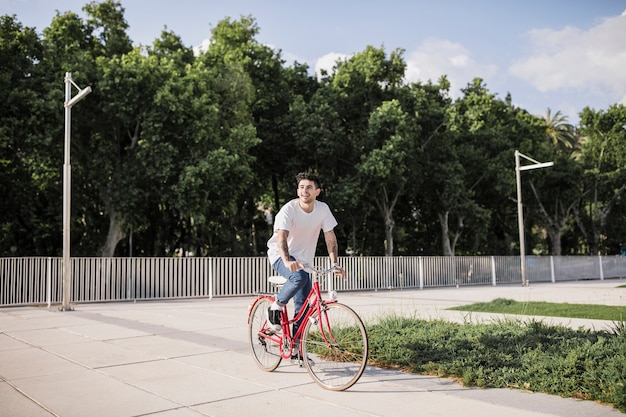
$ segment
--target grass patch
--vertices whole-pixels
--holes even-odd
[[[473,304],[450,308],[448,310],[453,310],[522,315],[560,317],[590,319],[607,320],[617,322],[626,321],[626,306],[613,306],[590,304],[553,303],[545,302],[519,302],[511,299],[497,298],[490,302]]]
[[[370,347],[370,358],[373,365],[405,370],[409,372],[455,378],[465,386],[475,386],[487,388],[515,388],[601,402],[611,404],[622,412],[626,412],[626,326],[622,323],[607,331],[576,330],[560,325],[548,325],[534,319],[529,321],[509,320],[485,324],[460,324],[437,320],[432,321],[395,316],[389,316],[368,327]]]

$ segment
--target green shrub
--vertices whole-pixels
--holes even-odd
[[[430,321],[419,319],[390,316],[368,327],[371,362],[377,366],[398,368],[411,372],[455,378],[465,385],[489,388],[509,387],[609,403],[621,411],[626,411],[626,331],[618,325],[611,331],[593,331],[581,328],[577,330],[558,325],[549,325],[537,320],[503,320],[499,322],[486,324],[459,324],[438,320]]]

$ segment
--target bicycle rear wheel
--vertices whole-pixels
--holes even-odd
[[[316,312],[306,323],[302,338],[302,353],[303,361],[308,371],[316,383],[327,390],[342,391],[352,386],[359,380],[365,369],[368,356],[368,341],[365,327],[359,316],[348,306],[338,303],[323,305],[319,317]]]
[[[282,359],[280,344],[276,341],[280,338],[274,335],[274,332],[270,331],[268,325],[268,308],[273,301],[270,297],[266,297],[259,300],[253,307],[249,316],[249,337],[252,355],[258,367],[265,371],[270,372],[275,370],[279,365]]]

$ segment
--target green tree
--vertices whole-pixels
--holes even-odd
[[[429,210],[429,205],[426,197],[432,183],[432,173],[429,168],[430,160],[429,152],[436,154],[435,148],[441,143],[446,143],[444,138],[447,134],[445,122],[447,109],[452,101],[448,96],[450,85],[446,77],[442,76],[437,83],[413,83],[398,91],[398,96],[411,122],[416,125],[411,129],[415,132],[414,139],[413,153],[409,167],[410,180],[405,185],[406,191],[395,211],[397,244],[395,247],[398,254],[405,254],[428,253],[431,249],[432,244],[439,239],[427,235],[433,214]]]
[[[412,162],[411,158],[415,155],[414,147],[416,146],[415,133],[410,131],[408,119],[397,100],[383,102],[380,107],[373,112],[368,123],[368,136],[370,140],[378,145],[363,155],[357,169],[358,175],[362,180],[363,187],[374,203],[384,222],[385,229],[385,256],[393,256],[394,244],[394,210],[401,196],[405,190],[405,184],[410,177],[409,173]]]
[[[132,230],[140,237],[143,230],[151,225],[146,222],[154,219],[145,212],[151,203],[158,204],[164,195],[155,198],[163,189],[151,187],[155,179],[161,179],[171,170],[164,167],[164,155],[157,161],[151,159],[152,164],[147,166],[141,163],[140,142],[144,136],[145,122],[154,112],[154,101],[159,88],[168,82],[169,72],[154,56],[146,57],[137,49],[126,54],[110,58],[103,57],[97,61],[101,74],[96,85],[97,98],[102,100],[94,126],[94,132],[89,142],[84,144],[84,166],[94,168],[85,173],[89,178],[91,193],[90,198],[100,202],[99,206],[106,215],[107,225],[100,221],[99,234],[102,240],[99,251],[102,256],[113,256],[118,243]],[[151,254],[157,248],[150,248],[144,253]],[[141,245],[140,239],[134,240]]]
[[[406,130],[405,116],[399,116],[403,112],[399,103],[382,105],[386,101],[392,101],[401,87],[406,65],[403,59],[401,49],[393,50],[388,58],[384,50],[368,46],[364,51],[356,54],[344,61],[338,62],[335,70],[324,83],[324,87],[332,90],[327,96],[342,123],[340,139],[345,136],[345,143],[341,146],[343,162],[336,170],[335,190],[342,202],[338,210],[348,216],[343,223],[352,225],[353,242],[361,241],[369,247],[352,248],[361,253],[393,253],[393,241],[385,241],[394,227],[392,213],[403,190],[405,179],[385,167],[389,167],[384,159],[393,155],[393,140],[403,142],[409,140]],[[386,181],[385,189],[376,189],[377,197],[370,200],[368,193],[374,184],[362,176],[367,172],[374,173]],[[404,158],[405,149],[398,149],[398,156]],[[379,218],[372,218],[370,213],[377,213]],[[362,233],[358,239],[355,233]]]
[[[585,180],[586,198],[583,204],[575,211],[576,219],[582,234],[587,240],[591,253],[598,254],[606,253],[609,249],[606,245],[607,236],[612,235],[607,227],[607,221],[613,208],[623,196],[626,189],[626,128],[626,105],[612,105],[605,111],[596,111],[586,107],[581,113],[580,131],[582,136],[581,153],[581,162],[585,170]],[[617,246],[617,242],[613,241],[609,246]],[[623,236],[617,238],[621,240]]]
[[[305,169],[301,154],[295,151],[297,136],[292,134],[293,130],[290,124],[293,120],[289,115],[290,106],[298,96],[307,102],[317,85],[307,72],[307,67],[296,63],[292,67],[286,68],[280,51],[259,43],[255,38],[259,31],[256,21],[250,16],[243,16],[237,20],[225,19],[219,22],[212,32],[211,42],[205,54],[200,59],[204,60],[210,65],[217,63],[231,67],[248,80],[252,94],[248,109],[252,116],[256,134],[260,141],[250,152],[255,159],[253,183],[245,201],[240,201],[241,213],[239,220],[249,231],[255,253],[264,252],[265,242],[271,232],[271,226],[265,222],[263,210],[268,209],[277,211],[285,200],[293,197],[293,178],[296,172]]]
[[[94,43],[95,49],[95,55],[100,56],[111,57],[120,56],[129,52],[132,50],[132,43],[126,32],[129,26],[124,17],[125,10],[122,6],[120,1],[114,0],[104,0],[102,1],[93,1],[85,5],[83,9],[87,14],[87,30],[98,40]]]
[[[511,132],[517,127],[515,111],[512,107],[489,92],[482,79],[476,78],[463,91],[464,95],[447,108],[446,129],[444,135],[440,135],[438,141],[428,144],[426,159],[429,165],[425,168],[430,175],[427,201],[439,223],[442,253],[446,256],[453,256],[458,250],[458,244],[463,242],[463,253],[484,251],[492,221],[493,205],[500,192],[509,190],[510,183],[505,176],[501,175],[512,146]],[[467,235],[467,239],[463,240],[463,235]]]
[[[568,123],[568,117],[563,115],[560,110],[553,114],[548,107],[545,118],[544,118],[545,126],[545,132],[548,139],[555,148],[563,150],[574,150],[578,148],[577,138],[575,132],[574,126]]]
[[[545,130],[545,134],[547,139],[548,149],[544,154],[547,159],[554,161],[555,165],[538,176],[534,176],[528,181],[535,200],[537,217],[544,226],[550,243],[550,254],[558,256],[563,254],[563,242],[564,234],[570,233],[575,225],[573,215],[574,211],[579,205],[584,193],[582,166],[575,160],[579,154],[578,138],[574,132],[574,127],[567,123],[567,117],[563,116],[560,111],[552,115],[548,108],[546,117],[536,121],[535,125]],[[569,250],[577,253],[578,249],[573,247]],[[539,177],[540,184],[536,185],[537,181],[533,179]]]
[[[536,181],[529,179],[529,184],[537,204],[538,215],[541,219],[547,233],[550,243],[550,253],[555,256],[563,255],[562,241],[564,233],[571,230],[573,224],[572,220],[574,211],[579,205],[584,193],[581,189],[582,167],[571,158],[561,155],[554,159],[555,165],[549,169],[550,172],[545,174],[541,180],[540,185],[536,185]]]
[[[24,28],[17,20],[16,16],[0,16],[0,110],[0,193],[3,197],[0,202],[0,254],[5,256],[38,253],[53,255],[55,235],[53,223],[56,214],[60,214],[61,208],[55,210],[49,206],[58,178],[52,166],[50,137],[44,139],[42,120],[46,120],[45,113],[47,104],[42,97],[42,85],[37,75],[37,63],[42,59],[43,49],[40,38],[33,28]]]

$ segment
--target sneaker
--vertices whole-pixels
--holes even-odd
[[[280,331],[281,329],[281,311],[279,310],[274,310],[269,307],[268,310],[268,319],[271,324],[269,327],[273,330],[276,331]]]
[[[301,368],[304,364],[300,353],[296,353],[291,356],[291,362],[294,364],[298,364]],[[307,360],[310,366],[314,366],[315,364],[316,363],[307,356]]]

